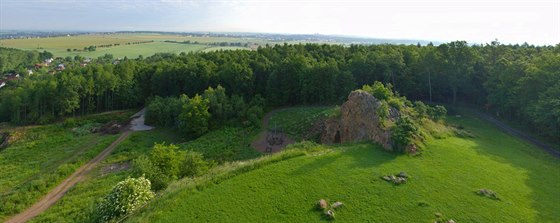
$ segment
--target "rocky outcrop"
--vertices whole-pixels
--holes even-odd
[[[323,127],[320,138],[322,143],[328,144],[349,142],[370,141],[378,143],[388,150],[392,150],[391,131],[387,129],[383,126],[383,121],[377,113],[379,109],[382,105],[380,101],[367,92],[358,90],[353,92],[348,96],[348,100],[341,107],[341,115],[339,119],[331,119],[323,120]],[[395,121],[400,115],[397,109],[390,109],[388,118]]]

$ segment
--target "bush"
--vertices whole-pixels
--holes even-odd
[[[414,123],[414,122],[407,117],[404,116],[398,119],[392,131],[391,136],[396,151],[401,152],[405,152],[406,146],[412,142],[412,137],[418,133],[418,127]]]
[[[404,106],[404,102],[398,98],[391,98],[388,100],[388,104],[392,107],[395,108],[400,111]]]
[[[99,221],[106,222],[117,219],[131,213],[146,204],[149,200],[153,198],[155,194],[151,190],[151,184],[149,180],[143,177],[137,178],[128,178],[118,183],[112,190],[97,206],[97,212],[99,219]]]
[[[384,86],[381,82],[375,81],[373,85],[364,85],[361,89],[371,94],[376,98],[379,100],[387,100],[393,96],[392,88],[390,84],[386,86]]]
[[[69,118],[65,119],[62,125],[64,126],[62,127],[68,128],[72,128],[77,126],[77,122],[75,118]]]
[[[414,103],[414,109],[417,115],[417,117],[421,118],[422,117],[426,117],[429,107],[422,102],[421,101],[417,101],[415,102]]]
[[[184,159],[182,164],[180,170],[181,177],[192,177],[199,176],[207,172],[209,168],[209,163],[205,161],[203,155],[200,153],[191,151],[187,151],[185,152],[184,153]]]
[[[431,107],[428,109],[428,113],[431,118],[435,120],[440,120],[444,118],[447,114],[447,111],[445,107],[443,106],[437,105],[433,107]]]
[[[151,181],[152,186],[153,190],[158,191],[162,189],[166,188],[172,179],[168,176],[162,173],[162,172],[158,167],[154,165],[148,157],[143,155],[133,160],[133,176],[143,176]]]

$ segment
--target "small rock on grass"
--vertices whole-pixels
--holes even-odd
[[[331,205],[331,208],[335,209],[339,208],[343,206],[343,203],[338,201],[336,202],[335,203]]]
[[[321,209],[326,209],[328,206],[328,204],[326,200],[324,199],[320,199],[318,203],[318,207]]]
[[[335,218],[335,214],[334,211],[330,210],[327,210],[325,213],[325,214],[329,219],[333,219]]]

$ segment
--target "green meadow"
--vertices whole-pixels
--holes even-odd
[[[560,217],[560,192],[558,188],[560,181],[560,164],[557,159],[533,146],[500,131],[487,123],[467,114],[460,118],[448,117],[448,122],[470,132],[475,137],[463,137],[449,136],[444,138],[428,140],[425,151],[419,156],[400,155],[384,151],[379,146],[367,143],[347,144],[336,146],[316,146],[307,149],[307,154],[253,169],[229,178],[217,174],[215,179],[204,179],[210,183],[194,186],[198,180],[185,179],[169,189],[130,218],[128,222],[195,222],[203,220],[209,222],[317,222],[324,219],[321,211],[316,210],[316,202],[323,198],[331,202],[342,201],[345,207],[336,211],[336,221],[345,222],[434,222],[436,213],[440,213],[446,218],[461,222],[556,222]],[[385,175],[394,174],[405,171],[410,177],[406,184],[396,186],[381,179]],[[499,201],[478,195],[476,191],[483,188],[493,190],[498,194]]]

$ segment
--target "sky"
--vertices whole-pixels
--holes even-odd
[[[522,43],[554,45],[560,43],[560,0],[416,0],[377,0],[365,1],[351,0],[347,1],[335,0],[326,1],[304,0],[239,0],[235,1],[191,0],[6,0],[0,0],[0,31],[10,30],[115,31],[147,31],[212,32],[252,32],[306,34],[331,34],[363,37],[444,41],[465,40],[471,43],[487,43],[497,39],[503,43]]]

